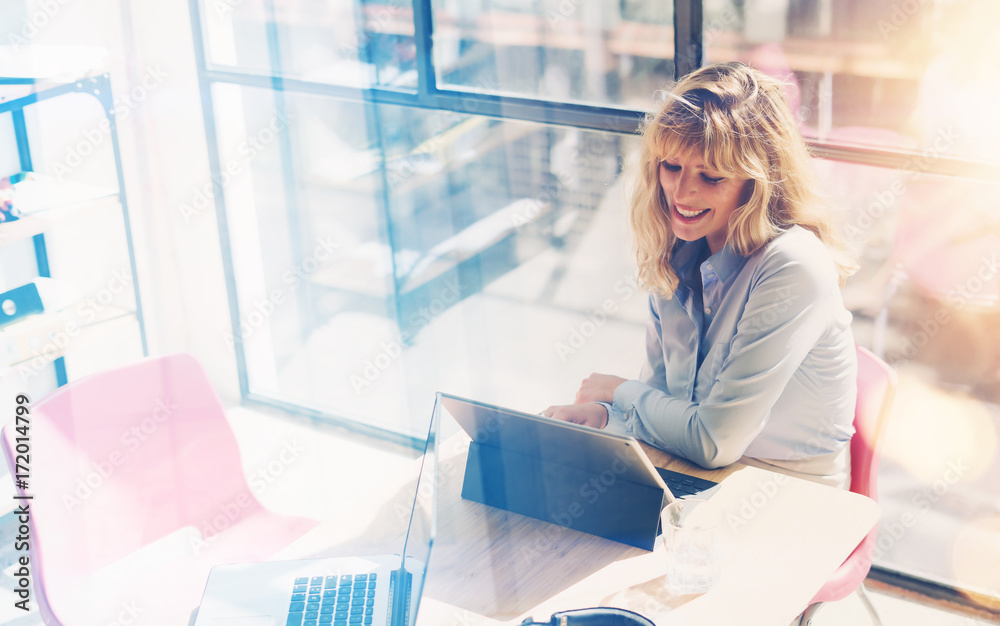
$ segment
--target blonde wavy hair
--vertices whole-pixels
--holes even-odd
[[[692,152],[703,155],[704,165],[726,177],[750,181],[728,225],[727,243],[738,255],[749,256],[795,223],[815,233],[831,252],[843,283],[856,269],[829,217],[828,206],[819,193],[809,154],[783,94],[781,82],[743,64],[736,62],[710,65],[694,71],[677,84],[657,110],[647,115],[643,123],[638,172],[632,190],[629,214],[641,284],[669,299],[679,283],[670,262],[677,240],[670,227],[669,209],[659,182],[659,164],[668,156]]]

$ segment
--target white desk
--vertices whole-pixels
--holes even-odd
[[[419,626],[518,624],[528,615],[544,621],[555,611],[602,605],[629,608],[651,617],[659,625],[788,625],[875,524],[879,515],[877,503],[861,496],[744,465],[709,473],[648,447],[652,463],[717,480],[726,478],[712,499],[725,510],[723,571],[718,586],[702,596],[671,597],[663,590],[664,549],[661,543],[653,553],[465,500],[460,497],[468,439],[462,433],[441,443],[438,530],[418,619]],[[322,524],[275,558],[290,558],[385,553],[400,548],[415,484],[414,476],[373,497],[355,516],[342,516]]]

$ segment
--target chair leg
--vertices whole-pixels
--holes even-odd
[[[808,606],[802,613],[798,622],[797,623],[798,626],[812,626],[814,617],[824,603],[818,602]]]
[[[863,604],[868,612],[874,626],[882,626],[881,621],[866,591],[863,583],[858,587],[857,592]]]
[[[799,617],[791,626],[814,626],[813,621],[820,608],[824,606],[824,602],[818,602],[808,606]],[[863,584],[857,588],[857,593],[863,605],[867,611],[871,619],[873,626],[882,626],[882,623],[865,589]]]

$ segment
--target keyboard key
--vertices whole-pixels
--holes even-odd
[[[371,626],[373,622],[373,617],[371,616],[366,616],[363,623],[367,626]]]
[[[358,581],[367,581],[368,577],[368,574],[361,574],[356,576],[355,575],[355,580]]]
[[[306,603],[304,602],[291,602],[289,610],[291,612],[301,612],[305,611]]]
[[[320,603],[318,602],[309,602],[307,603],[306,604],[306,611],[318,611],[320,607]]]
[[[364,618],[363,615],[353,615],[348,619],[348,624],[360,624],[362,623]]]
[[[320,614],[323,615],[327,614],[332,615],[335,611],[335,606],[332,604],[323,604],[321,607]]]
[[[368,587],[369,589],[373,589],[375,588],[377,583],[375,581],[371,581],[370,583],[369,581]]]
[[[348,584],[352,582],[352,576],[350,575],[342,575],[340,578],[340,584],[342,585],[346,583]]]
[[[301,626],[302,624],[304,613],[300,611],[298,612],[289,612],[286,622],[286,626]]]
[[[334,623],[333,621],[333,626],[347,626],[347,619],[346,617],[342,619],[335,619]]]
[[[307,620],[317,620],[319,616],[319,612],[317,611],[306,611],[304,619]]]
[[[318,626],[317,620],[304,620],[303,625],[301,626]]]
[[[291,597],[291,602],[306,602],[306,593],[293,593]]]
[[[369,588],[367,592],[367,598],[374,598],[376,593],[376,589],[372,588]]]
[[[365,607],[364,613],[367,617],[373,615],[373,607],[369,606],[370,607]]]
[[[304,584],[308,584],[310,578],[306,577],[298,577],[294,580],[294,584],[297,585]]]
[[[321,615],[318,621],[319,624],[332,624],[333,620],[333,614],[321,614]]]
[[[332,575],[326,577],[324,583],[324,588],[334,588],[338,586],[338,577]]]
[[[377,573],[370,573],[369,576],[369,581],[376,580],[377,578]]]
[[[368,597],[365,604],[366,607],[373,607],[374,603],[374,598],[372,597]]]
[[[333,599],[337,597],[337,589],[325,589],[323,593],[323,599]]]
[[[307,592],[308,588],[308,584],[302,583],[304,584],[296,584],[293,589],[293,592],[298,593],[303,593]]]

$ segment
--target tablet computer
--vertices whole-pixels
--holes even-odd
[[[634,438],[451,395],[440,393],[442,405],[471,438],[462,493],[464,498],[649,550],[654,547],[661,509],[674,498],[661,476]]]

